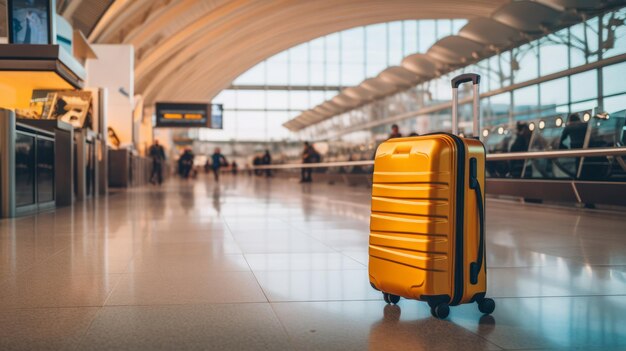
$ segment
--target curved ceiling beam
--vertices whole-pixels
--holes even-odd
[[[363,81],[359,86],[364,88],[374,93],[376,98],[381,97],[387,95],[391,93],[397,89],[397,85],[383,80],[380,78],[370,78]]]
[[[340,93],[330,100],[334,103],[342,107],[343,108],[351,108],[356,106],[360,104],[362,100],[356,99],[355,99],[345,94],[341,93]]]
[[[123,36],[129,23],[133,23],[133,19],[144,14],[145,12],[150,10],[154,0],[116,0],[98,23],[90,35],[89,40],[96,43],[120,43]]]
[[[201,97],[205,99],[210,99],[220,91],[228,87],[236,77],[266,58],[283,51],[283,47],[277,47],[267,54],[263,53],[271,48],[270,44],[257,41],[254,37],[246,36],[232,38],[239,43],[247,48],[248,52],[243,55],[237,50],[228,51],[228,43],[222,48],[211,47],[211,51],[223,51],[226,56],[220,61],[216,61],[202,55],[198,55],[189,60],[180,61],[173,60],[169,62],[170,68],[160,67],[155,75],[152,75],[148,86],[144,90],[139,82],[139,87],[147,95],[156,94],[161,92],[167,97],[179,94],[186,96],[197,94],[198,90],[207,90],[207,75],[212,75],[211,83],[219,86]],[[295,41],[292,34],[279,28],[272,28],[265,34],[271,34],[275,42],[290,47],[296,45],[301,41]],[[331,28],[335,25],[332,19],[325,20],[301,29],[304,32],[314,31],[321,25],[326,25]],[[183,77],[184,85],[173,86],[168,90],[168,83],[171,83],[170,71],[175,71],[177,75]],[[241,69],[241,72],[224,75],[227,68],[234,68]],[[210,71],[221,71],[217,76]],[[227,66],[221,66],[224,62],[228,62]],[[188,55],[180,55],[182,59]],[[360,20],[368,20],[367,17]]]
[[[540,2],[548,6],[551,6],[563,11],[574,9],[577,11],[582,10],[595,10],[600,8],[604,5],[603,1],[593,0],[537,0]]]
[[[160,89],[164,92],[172,81],[172,74],[186,79],[174,83],[174,94],[180,93],[185,89],[191,87],[194,79],[203,79],[206,85],[208,78],[213,82],[220,81],[226,82],[219,84],[221,88],[217,91],[210,98],[229,85],[235,77],[225,77],[224,73],[228,72],[235,67],[242,67],[242,73],[267,57],[261,53],[265,50],[270,50],[276,44],[270,43],[265,43],[246,31],[235,31],[230,33],[228,42],[214,39],[225,35],[226,24],[233,27],[243,27],[248,23],[258,20],[259,13],[250,9],[242,9],[235,18],[227,18],[231,7],[217,9],[199,21],[206,22],[208,26],[201,31],[203,38],[195,38],[194,43],[181,48],[178,52],[170,53],[169,60],[149,71],[147,65],[136,67],[135,71],[136,81],[136,88],[148,96],[155,95]],[[274,43],[286,41],[283,37],[290,33],[285,33],[281,26],[272,26],[268,26],[262,34],[273,37]],[[195,92],[190,92],[196,100],[205,98],[200,96]],[[213,68],[214,73],[200,73],[208,68]],[[248,65],[240,66],[246,61],[252,61]],[[163,44],[154,51],[161,51]],[[168,91],[165,96],[172,96]],[[287,18],[284,23],[290,23]],[[179,83],[185,82],[184,87]],[[154,52],[150,55],[154,58]]]
[[[528,33],[540,33],[545,31],[543,28],[559,21],[561,16],[559,11],[540,3],[528,1],[520,1],[518,2],[512,2],[498,9],[491,17],[496,20],[506,25]]]
[[[195,21],[221,6],[230,0],[215,0],[210,2],[194,0],[183,0],[173,2],[150,15],[141,26],[137,26],[131,30],[125,38],[124,43],[134,45],[138,53],[137,58],[140,60],[143,54],[155,49],[162,41],[178,31],[186,27],[191,22]]]
[[[356,86],[357,87],[352,87],[344,89],[342,93],[357,100],[364,101],[370,100],[374,98],[374,94],[370,91],[362,87]]]
[[[193,91],[185,94],[187,98],[212,97],[247,69],[266,58],[290,47],[336,31],[369,24],[404,19],[470,17],[489,14],[494,8],[509,0],[443,0],[435,2],[428,0],[323,0],[311,1],[285,0],[270,1],[261,0],[229,0],[165,39],[155,48],[149,51],[136,65],[137,91],[143,92],[158,73],[169,78],[151,86],[155,92],[154,96],[159,96],[155,89],[164,88],[180,92],[180,88],[188,83],[195,89],[202,83],[203,92]],[[187,1],[171,3],[166,11],[160,11],[158,16],[146,20],[143,26],[129,33],[115,33],[115,27],[120,28],[125,20],[132,20],[134,15],[125,13],[139,11],[134,4],[144,0],[135,0],[125,7],[134,11],[118,11],[120,19],[109,19],[108,30],[98,29],[94,38],[108,38],[121,40],[127,35],[137,46],[145,44],[141,38],[150,41],[160,19],[168,19],[162,25],[166,29],[169,21],[176,21],[178,17],[167,15],[172,10],[191,2]],[[250,37],[255,44],[255,52],[251,56],[250,41],[243,46],[234,39]],[[192,77],[192,82],[183,82],[176,77]],[[276,41],[276,32],[288,34]],[[232,57],[242,56],[234,64]],[[206,68],[209,61],[213,64]],[[226,51],[233,52],[225,56]]]
[[[459,36],[487,45],[497,47],[510,45],[515,42],[523,39],[522,32],[493,19],[484,17],[486,18],[476,18],[466,24],[459,32]]]
[[[428,56],[433,57],[436,61],[440,61],[449,64],[458,64],[463,63],[472,58],[477,59],[481,51],[485,50],[485,45],[460,36],[455,35],[445,37],[436,42],[427,52]]]
[[[132,2],[131,0],[116,0],[109,8],[102,17],[88,37],[89,41],[95,43],[101,35],[106,29],[110,28],[111,21],[116,18],[123,15],[124,11]]]
[[[409,87],[418,83],[421,79],[421,77],[414,73],[400,66],[391,66],[386,69],[379,74],[378,77],[385,81],[393,84],[397,86]]]
[[[220,44],[227,40],[233,50],[241,50],[240,45],[230,37],[246,32],[245,28],[250,26],[250,23],[261,22],[264,28],[256,28],[255,32],[247,33],[258,38],[266,31],[271,23],[267,23],[265,18],[272,13],[281,10],[277,2],[269,1],[253,6],[244,6],[249,1],[241,0],[232,0],[217,8],[198,20],[190,24],[163,42],[136,65],[135,72],[138,83],[152,71],[166,63],[170,63],[175,56],[193,57],[201,50],[208,49],[201,43]],[[212,52],[216,56],[224,53]]]
[[[425,54],[418,53],[418,54],[409,55],[404,58],[401,64],[404,68],[416,74],[416,75],[428,78],[434,77],[437,73],[438,66],[438,62],[433,59]]]
[[[209,59],[205,57],[199,56],[195,59],[203,63],[199,65],[205,70],[198,70],[198,65],[187,62],[183,63],[175,70],[177,75],[181,75],[180,71],[189,71],[182,75],[189,78],[189,80],[185,79],[184,87],[179,84],[171,89],[164,88],[164,84],[167,85],[168,81],[160,82],[152,76],[151,84],[154,89],[158,89],[162,91],[166,97],[171,97],[180,93],[185,97],[192,95],[197,94],[196,90],[200,89],[206,91],[207,87],[207,82],[206,73],[215,78],[215,75],[207,72],[220,69],[220,66],[212,67]],[[219,91],[227,87],[233,79],[243,72],[233,73],[230,78],[225,80],[220,87],[211,89],[207,94],[202,97],[204,99],[210,99]],[[249,45],[256,45],[261,44],[263,47],[256,48],[248,47],[248,54],[244,55],[242,59],[247,60],[251,58],[251,53],[257,53],[268,47],[262,43],[255,42]],[[377,16],[371,16],[376,18],[371,18],[360,17],[361,25],[368,22],[375,23],[380,17],[380,12]],[[158,70],[161,76],[168,76],[167,72],[171,70],[159,68]],[[248,64],[244,64],[244,67],[251,67],[260,60],[257,59]],[[286,33],[286,40],[293,39],[293,33]],[[274,53],[282,52],[285,48],[277,48]],[[144,89],[147,94],[151,94],[151,88]],[[336,25],[334,19],[327,26],[332,26]],[[235,62],[239,62],[242,57],[234,57]],[[318,28],[320,23],[312,26],[314,30]],[[230,64],[236,66],[232,60]],[[277,43],[283,40],[276,40]],[[298,40],[292,44],[297,44]],[[337,28],[336,30],[341,30],[341,28]],[[293,45],[286,45],[288,47]],[[183,58],[185,55],[181,55]],[[355,25],[349,26],[354,27]]]
[[[184,0],[182,1],[171,2],[168,6],[163,7],[154,13],[151,13],[142,25],[134,28],[129,32],[124,41],[124,43],[139,45],[151,41],[154,36],[158,35],[160,31],[164,28],[163,23],[171,24],[173,18],[177,18],[185,14],[185,12],[197,2],[196,0]]]

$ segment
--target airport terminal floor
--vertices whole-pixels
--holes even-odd
[[[492,316],[481,316],[475,305],[454,306],[447,321],[432,318],[426,303],[402,299],[397,306],[385,304],[380,293],[369,287],[367,261],[370,189],[318,183],[300,185],[294,180],[226,176],[219,185],[202,176],[193,181],[170,180],[161,187],[144,187],[116,193],[110,197],[25,218],[0,221],[0,349],[178,350],[191,349],[230,350],[463,350],[537,349],[626,350],[626,244],[623,239],[626,220],[623,213],[532,205],[489,199],[487,205],[488,295],[495,299],[497,306]]]

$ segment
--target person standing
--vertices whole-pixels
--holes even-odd
[[[566,149],[568,148],[565,144],[565,140],[569,139],[569,144],[569,149],[579,149],[583,147],[584,141],[586,135],[587,129],[588,124],[581,121],[580,116],[576,113],[572,113],[568,118],[567,124],[563,130],[560,140],[559,145],[559,149]]]
[[[529,149],[530,141],[532,133],[527,123],[518,121],[516,125],[515,138],[508,151],[505,149],[498,152],[527,152]],[[507,168],[506,161],[500,162],[492,162],[493,166],[492,173],[501,176],[506,175],[507,171],[513,178],[518,178],[522,176],[522,173],[526,160],[510,160]]]
[[[389,135],[389,139],[396,138],[401,138],[402,136],[403,135],[399,132],[399,128],[397,124],[393,124],[391,128],[391,134]]]
[[[254,170],[253,172],[255,176],[258,176],[262,175],[262,170],[255,168],[258,166],[262,165],[262,159],[261,155],[257,154],[256,154],[253,159],[253,166]]]
[[[222,153],[220,148],[216,147],[212,156],[212,168],[214,175],[214,177],[215,181],[219,181],[219,176],[220,168],[228,165],[228,163],[226,159]]]
[[[265,165],[271,165],[272,159],[269,150],[266,149],[264,154],[262,158],[262,164]],[[272,175],[271,171],[270,169],[266,169],[265,174],[266,172],[266,177],[271,177]]]
[[[238,165],[236,161],[234,159],[231,164],[231,172],[233,175],[237,175],[238,173]]]
[[[313,163],[317,157],[317,153],[313,146],[306,142],[305,141],[302,157],[302,162],[306,164],[307,163]],[[312,168],[303,167],[301,170],[301,183],[312,182]]]
[[[163,165],[166,158],[164,148],[159,144],[159,140],[155,139],[153,143],[149,149],[149,157],[152,158],[152,171],[150,179],[151,183],[161,185],[163,180]],[[156,176],[156,181],[154,180]]]

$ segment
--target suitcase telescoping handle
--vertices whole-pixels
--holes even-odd
[[[485,239],[484,226],[484,206],[481,187],[478,178],[478,166],[476,158],[470,158],[470,175],[469,173],[470,188],[475,191],[479,221],[479,239],[477,257],[476,261],[470,263],[470,283],[474,285],[478,283],[478,277],[482,268],[484,260],[484,243]],[[480,75],[472,73],[466,73],[453,78],[451,82],[453,95],[452,108],[452,133],[458,135],[458,88],[461,84],[469,82],[473,83],[473,125],[472,132],[474,138],[479,138],[479,128],[480,106],[479,102],[480,96],[479,88],[480,82]]]
[[[452,108],[452,134],[458,135],[458,88],[462,83],[472,82],[473,86],[473,126],[472,131],[475,138],[479,138],[479,120],[480,112],[479,97],[480,74],[466,73],[453,78],[451,82],[453,95]]]

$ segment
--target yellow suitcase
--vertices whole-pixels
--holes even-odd
[[[432,315],[438,318],[447,318],[450,307],[464,303],[477,302],[480,311],[489,315],[495,308],[495,301],[485,297],[486,283],[484,220],[485,148],[479,140],[461,138],[453,134],[438,133],[415,137],[391,139],[380,145],[376,152],[373,181],[369,245],[369,276],[372,287],[383,292],[386,303],[397,303],[401,297],[429,302]],[[475,86],[479,84],[479,75],[462,75],[453,80],[454,101],[456,105],[456,89],[460,83],[471,80]]]

